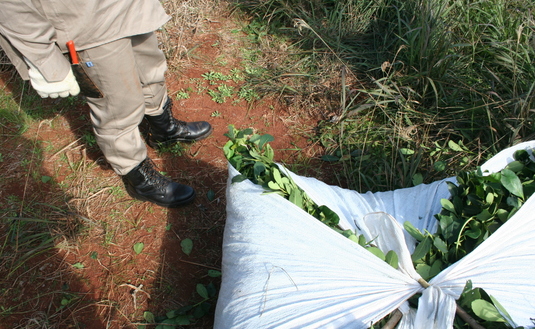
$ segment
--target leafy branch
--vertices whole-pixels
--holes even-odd
[[[353,241],[357,243],[395,268],[398,268],[398,258],[394,251],[390,251],[385,254],[371,241],[367,241],[365,237],[349,230],[343,230],[338,226],[340,219],[338,215],[328,207],[324,205],[317,205],[289,176],[282,172],[274,161],[274,152],[269,143],[275,139],[270,134],[258,135],[250,128],[242,130],[236,129],[233,125],[229,125],[229,132],[225,135],[230,139],[223,148],[224,153],[228,161],[240,174],[233,177],[232,184],[248,179],[264,188],[264,194],[274,193],[283,197],[299,207],[329,227]]]
[[[458,185],[448,182],[448,189],[450,193],[450,199],[441,199],[442,211],[434,216],[438,221],[438,227],[436,233],[422,232],[417,229],[409,222],[404,223],[405,230],[419,242],[412,256],[417,272],[427,281],[474,250],[517,212],[524,203],[535,191],[535,164],[526,150],[519,150],[513,155],[514,160],[499,172],[486,175],[480,169],[472,172],[460,172],[457,176]],[[472,284],[469,280],[459,300],[459,305],[468,309],[471,316],[476,316],[482,320],[486,328],[510,328],[511,320],[505,309],[492,297],[479,288],[472,288]],[[457,319],[455,328],[462,328],[464,324]]]
[[[404,229],[419,242],[411,256],[416,270],[425,281],[429,280],[446,268],[472,251],[518,211],[522,205],[535,191],[535,165],[526,150],[515,152],[515,160],[500,172],[484,176],[481,171],[459,173],[457,177],[459,185],[447,182],[451,198],[441,200],[442,208],[441,212],[435,216],[439,222],[437,232],[420,231],[409,222],[404,223]],[[231,179],[233,184],[248,179],[264,188],[264,194],[275,193],[285,198],[331,228],[364,247],[371,252],[394,267],[398,269],[398,257],[392,250],[385,254],[363,236],[349,230],[343,230],[338,226],[339,216],[326,206],[317,205],[290,177],[281,171],[274,161],[274,152],[269,143],[275,139],[270,135],[258,135],[251,129],[237,130],[231,124],[226,135],[229,139],[223,149],[227,160],[240,173]],[[464,328],[468,326],[475,328],[482,327],[473,317],[481,319],[486,328],[498,329],[510,327],[510,317],[504,308],[491,296],[487,294],[480,288],[474,288],[469,280],[459,300],[455,328]],[[411,303],[417,303],[417,298],[412,298]]]

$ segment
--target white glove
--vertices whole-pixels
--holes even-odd
[[[70,69],[66,77],[62,81],[56,82],[48,82],[36,67],[29,61],[25,58],[26,63],[29,65],[29,73],[30,81],[32,86],[42,98],[48,98],[67,97],[70,95],[75,96],[79,94],[80,88],[73,74],[72,69]]]

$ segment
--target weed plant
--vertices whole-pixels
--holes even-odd
[[[340,89],[322,93],[325,98],[334,92],[340,96],[333,97],[335,113],[321,123],[316,137],[327,150],[326,160],[337,162],[342,166],[341,178],[356,190],[387,190],[435,180],[474,166],[504,148],[533,137],[534,129],[531,113],[535,107],[535,34],[534,3],[527,1],[485,0],[476,2],[464,0],[382,0],[370,1],[340,0],[272,0],[268,1],[237,1],[240,6],[253,17],[254,31],[266,31],[287,41],[295,59],[294,66],[304,78],[298,84],[317,85],[318,81],[330,81]],[[269,71],[271,88],[278,83],[280,93],[299,92],[307,88],[288,88],[280,72],[290,69],[278,67]],[[450,148],[450,140],[462,148]],[[321,66],[335,68],[330,72]]]

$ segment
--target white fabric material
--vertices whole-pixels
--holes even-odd
[[[215,328],[368,328],[372,323],[399,308],[404,316],[398,328],[451,328],[455,312],[455,303],[468,279],[496,298],[510,314],[516,325],[533,326],[530,317],[535,317],[535,281],[531,275],[535,265],[535,197],[530,198],[517,214],[473,252],[432,279],[427,289],[422,288],[410,260],[410,254],[414,249],[415,241],[402,229],[402,223],[407,220],[420,229],[436,230],[436,219],[432,216],[440,211],[440,199],[449,197],[445,180],[411,188],[379,193],[360,193],[327,185],[312,178],[301,177],[287,171],[301,188],[318,204],[328,206],[341,217],[341,226],[346,229],[353,229],[371,239],[385,252],[395,250],[400,258],[400,271],[394,269],[355,243],[337,233],[283,198],[275,194],[263,195],[262,188],[248,181],[230,185],[230,178],[239,173],[229,165],[229,183],[227,189],[227,219],[223,243],[222,282],[215,317]],[[535,147],[535,142],[527,142],[503,151],[487,162],[482,168],[490,172],[499,171],[510,161],[515,150]],[[406,300],[418,292],[422,293],[418,310],[409,309]]]
[[[40,72],[35,65],[26,59],[25,60],[29,67],[28,75],[29,73],[30,81],[32,86],[42,98],[48,98],[46,97],[55,98],[60,97],[64,98],[70,95],[75,96],[79,94],[80,90],[79,86],[77,82],[71,69],[69,70],[67,75],[62,81],[54,82],[48,82]]]

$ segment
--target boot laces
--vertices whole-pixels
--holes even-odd
[[[182,131],[187,130],[187,122],[182,121],[175,118],[171,110],[172,106],[172,102],[171,98],[168,97],[163,107],[164,111],[166,111],[167,112],[172,123],[171,127],[172,125],[177,126]]]
[[[182,121],[175,118],[171,115],[171,119],[174,125],[178,126],[179,127],[181,131],[187,130],[187,122]]]
[[[171,179],[165,176],[164,176],[155,169],[155,165],[151,158],[147,158],[143,163],[141,168],[147,180],[150,184],[159,188],[163,188],[168,185],[169,182],[171,182]]]

